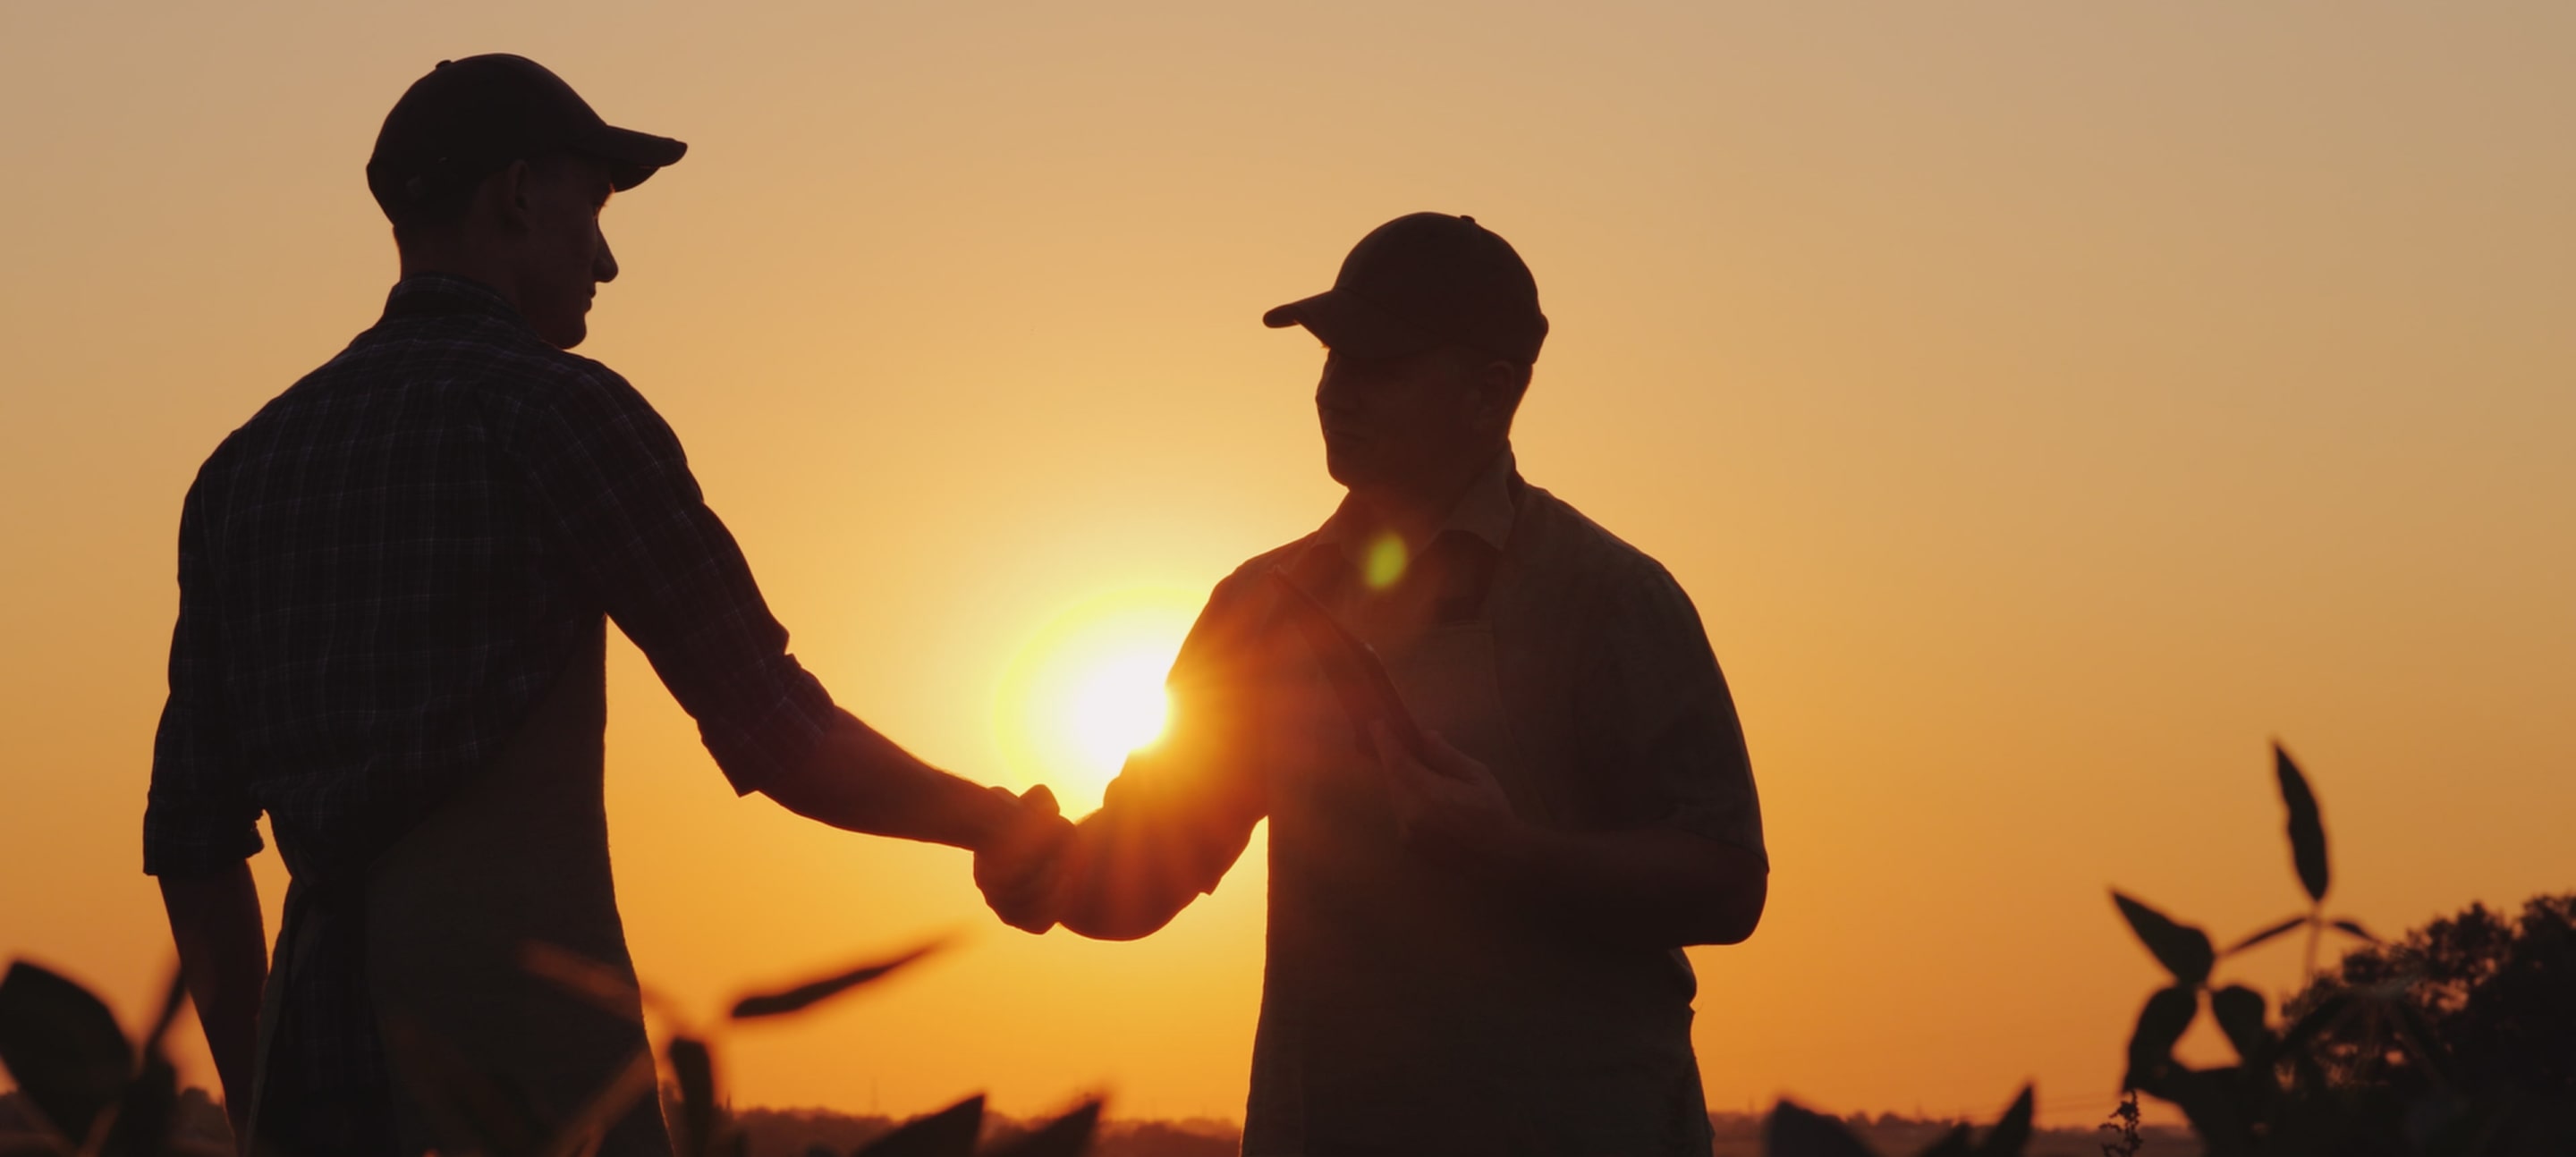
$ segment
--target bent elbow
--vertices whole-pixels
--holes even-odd
[[[1751,937],[1758,927],[1767,904],[1767,871],[1735,889],[1711,906],[1706,936],[1696,943],[1718,946],[1730,946],[1743,943]]]

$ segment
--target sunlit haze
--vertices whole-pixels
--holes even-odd
[[[1993,1113],[2028,1079],[2049,1121],[2085,1124],[2113,1104],[2128,1027],[2160,974],[2112,913],[2115,884],[2228,938],[2298,908],[2266,746],[2281,738],[2313,775],[2335,843],[2335,906],[2383,929],[2576,885],[2576,172],[2576,4],[1419,3],[112,5],[16,0],[0,7],[0,675],[0,951],[59,965],[141,1018],[172,951],[138,833],[173,616],[180,497],[225,433],[376,319],[396,265],[360,170],[389,103],[438,58],[510,50],[549,64],[614,122],[687,140],[687,159],[609,204],[604,226],[624,272],[600,290],[582,353],[616,368],[667,416],[805,664],[843,705],[932,762],[987,784],[1050,784],[1078,815],[1156,725],[1161,675],[1209,588],[1247,558],[1311,531],[1335,508],[1312,403],[1322,351],[1261,312],[1325,288],[1354,240],[1406,211],[1471,212],[1529,260],[1553,327],[1514,435],[1524,474],[1664,563],[1693,598],[1743,714],[1775,872],[1765,923],[1743,947],[1698,949],[1697,1054],[1712,1109],[1745,1109],[1787,1092],[1826,1109]],[[612,632],[606,765],[617,891],[639,972],[690,1010],[951,931],[952,951],[793,1023],[745,1025],[717,1043],[737,1103],[916,1112],[986,1089],[1003,1111],[1034,1113],[1107,1088],[1125,1114],[1241,1116],[1262,967],[1265,843],[1165,931],[1131,944],[1009,931],[982,907],[963,852],[833,832],[731,790],[646,662]],[[2297,980],[2297,949],[2268,947],[2221,970],[2276,994]],[[254,861],[273,933],[286,879],[272,851]]]

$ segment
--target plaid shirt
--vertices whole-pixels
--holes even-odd
[[[353,873],[498,753],[604,611],[647,654],[738,792],[805,758],[834,712],[826,691],[794,661],[732,536],[705,505],[674,434],[633,386],[605,366],[546,344],[495,293],[468,280],[428,274],[396,285],[381,321],[234,431],[206,462],[184,503],[179,544],[180,607],[145,819],[145,871],[176,876],[208,875],[260,850],[255,818],[266,810],[287,866],[298,875]]]
[[[345,895],[380,853],[497,756],[571,663],[595,660],[601,615],[611,617],[647,655],[738,792],[804,760],[836,712],[824,688],[792,659],[733,538],[704,503],[673,432],[620,375],[543,342],[495,292],[462,278],[419,275],[395,286],[382,320],[232,433],[205,463],[182,508],[179,551],[180,607],[144,822],[144,870],[155,875],[202,876],[231,867],[262,847],[255,820],[264,810],[298,888]],[[358,948],[342,931],[300,938],[299,919],[331,920],[326,900],[280,930],[279,967],[289,969],[264,1082],[261,1140],[280,1152],[391,1153],[386,1069]]]

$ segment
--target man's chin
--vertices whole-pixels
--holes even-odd
[[[587,339],[586,319],[576,317],[568,322],[558,322],[539,329],[539,336],[561,349],[571,350]]]

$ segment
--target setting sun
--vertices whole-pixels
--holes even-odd
[[[1199,604],[1197,593],[1165,588],[1120,590],[1079,602],[1059,613],[1028,639],[1004,676],[995,701],[997,736],[1021,783],[1045,783],[1075,813],[1094,807],[1129,753],[1158,739],[1166,722],[1165,676]]]

